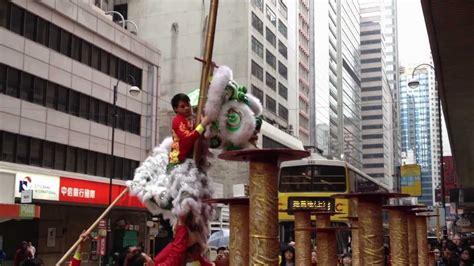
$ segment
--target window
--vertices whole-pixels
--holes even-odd
[[[7,1],[0,1],[0,27],[5,27],[5,29],[8,25],[8,24],[9,18],[8,20],[9,12],[9,2]]]
[[[361,98],[363,102],[364,101],[371,101],[378,100],[382,100],[382,96],[366,96],[368,97],[363,97]]]
[[[251,72],[253,76],[254,76],[260,80],[263,81],[263,68],[257,64],[257,63],[252,60],[251,68]]]
[[[117,107],[117,120],[116,122],[117,128],[124,130],[124,124],[125,116],[124,109]]]
[[[374,39],[376,40],[371,40],[361,41],[361,45],[373,44],[377,44],[381,43],[381,39]]]
[[[51,82],[47,82],[46,97],[46,106],[51,108],[56,109],[57,101],[57,85]]]
[[[49,47],[54,50],[59,52],[60,50],[60,28],[55,25],[51,23],[50,22],[49,37]]]
[[[37,42],[45,46],[48,46],[49,34],[49,22],[39,17],[37,19],[37,23],[36,42]]]
[[[74,60],[79,61],[81,61],[81,44],[82,42],[80,38],[74,35],[72,35],[72,51],[71,56]]]
[[[13,97],[18,97],[19,93],[20,79],[20,73],[18,70],[8,67],[7,70],[7,81],[6,94]]]
[[[68,32],[64,30],[61,30],[60,47],[60,53],[66,56],[71,57],[71,45],[72,35]]]
[[[263,58],[263,46],[256,38],[252,36],[252,51],[256,53],[260,58]]]
[[[274,91],[276,91],[276,79],[271,75],[267,72],[266,73],[266,85],[271,89]]]
[[[70,146],[67,147],[66,162],[66,171],[75,172],[76,172],[76,166],[77,152],[77,148]]]
[[[255,15],[252,11],[252,25],[257,31],[263,35],[263,22],[259,19],[257,15]]]
[[[383,168],[384,166],[384,164],[364,164],[363,167],[366,168]]]
[[[43,165],[42,164],[42,159],[41,161],[42,155],[42,151],[43,141],[39,139],[33,138],[31,138],[30,143],[30,149],[29,153],[30,159],[30,165],[39,166]]]
[[[369,134],[365,135],[362,135],[362,139],[379,139],[383,138],[383,134]]]
[[[31,102],[33,98],[33,76],[25,72],[22,72],[21,75],[21,81],[20,98]]]
[[[5,93],[6,85],[7,69],[6,65],[0,64],[0,93]]]
[[[52,168],[54,168],[54,143],[47,141],[44,142],[43,151],[43,167]]]
[[[257,98],[259,99],[262,104],[263,104],[264,100],[264,95],[263,91],[256,87],[257,86],[251,85],[252,91],[251,93]]]
[[[25,17],[24,36],[29,39],[34,41],[36,38],[36,32],[37,20],[36,22],[37,17],[34,15],[28,12],[25,15]]]
[[[36,77],[35,76],[34,81],[33,101],[35,104],[45,105],[45,100],[46,84],[46,80],[41,79],[41,78]]]
[[[382,110],[382,105],[370,105],[368,106],[362,106],[361,109],[362,111],[373,110]]]
[[[276,26],[276,23],[277,19],[276,15],[272,9],[267,5],[266,6],[266,15],[269,21],[275,26]]]
[[[368,82],[377,81],[381,81],[382,77],[378,76],[380,77],[376,77],[362,78],[361,81],[364,82]]]
[[[66,146],[61,144],[56,143],[55,145],[54,158],[54,168],[60,170],[65,170],[65,166],[66,150]]]
[[[128,71],[127,70],[127,64],[124,60],[118,59],[118,78],[121,80],[127,80],[128,76],[127,75]]]
[[[263,12],[263,0],[252,0],[252,4],[256,7],[261,11]]]
[[[276,114],[276,101],[272,98],[270,96],[266,95],[265,104],[266,107],[268,111],[272,112],[272,113]]]
[[[278,84],[278,89],[279,95],[285,99],[287,99],[288,91],[287,87],[285,86],[281,83]]]
[[[95,175],[96,173],[96,169],[97,161],[96,163],[97,157],[97,153],[89,150],[87,153],[88,153],[87,164],[87,174],[91,175]]]
[[[382,119],[383,117],[383,115],[370,115],[366,116],[362,116],[362,119],[365,120],[369,120]]]
[[[3,161],[14,162],[15,160],[16,139],[16,136],[13,134],[5,132],[3,132],[2,136],[1,134],[2,142],[1,140],[2,145],[1,150],[1,158]]]
[[[278,30],[286,39],[287,37],[287,28],[285,24],[280,20],[278,20]]]
[[[281,169],[279,189],[280,192],[344,192],[346,189],[346,181],[345,168],[338,166],[295,166],[291,167],[285,167]]]
[[[370,35],[380,34],[382,32],[379,30],[374,30],[370,31],[363,31],[361,32],[361,36]]]
[[[69,113],[75,116],[79,116],[79,99],[80,95],[78,92],[74,91],[71,90],[69,94]]]
[[[284,105],[278,104],[278,115],[283,119],[286,121],[288,121],[288,109],[283,106]]]
[[[89,109],[90,102],[90,98],[88,95],[82,94],[81,94],[79,98],[80,98],[79,105],[79,117],[81,117],[85,119],[89,119],[90,113],[90,107]]]
[[[286,58],[287,58],[287,48],[279,39],[278,44],[278,50],[280,54]]]
[[[364,125],[363,124],[362,129],[382,129],[383,127],[383,125],[379,124],[377,125]]]
[[[373,68],[366,68],[361,70],[361,74],[362,73],[378,72],[381,71],[381,67],[377,67]]]
[[[91,44],[86,41],[82,40],[81,47],[81,61],[83,64],[90,65],[91,55]]]
[[[67,112],[68,110],[68,90],[65,88],[59,85],[58,84],[57,93],[57,110],[64,112]]]
[[[276,69],[276,57],[268,50],[266,50],[266,60],[267,64],[268,64],[274,69]]]
[[[20,8],[15,5],[10,5],[10,30],[16,33],[21,35],[23,34],[24,10]]]
[[[274,33],[267,27],[266,28],[266,40],[274,47],[276,47],[276,37]]]
[[[106,176],[105,173],[105,155],[100,153],[97,153],[96,171],[96,175],[99,176]]]
[[[115,157],[115,162],[114,177],[118,179],[123,179],[123,159],[118,157]]]
[[[19,163],[25,164],[29,163],[29,138],[25,136],[19,136],[18,134],[17,138],[16,147],[16,162]]]
[[[100,56],[101,58],[100,63],[101,61],[100,71],[104,73],[109,73],[109,62],[110,54],[103,50],[101,50]],[[142,84],[139,85],[137,84],[134,85],[139,86]],[[140,72],[139,70],[138,72]]]
[[[94,46],[92,46],[91,55],[91,64],[92,68],[96,69],[100,69],[100,49],[98,47]]]
[[[280,75],[281,76],[286,79],[287,79],[287,68],[283,63],[279,61],[278,70],[278,71]]]
[[[383,89],[382,88],[381,86],[372,86],[370,87],[362,87],[361,90],[363,92],[375,91],[379,91]]]
[[[77,154],[77,167],[76,171],[80,173],[86,173],[87,163],[87,151],[83,149],[78,149]]]
[[[370,63],[381,62],[381,57],[377,57],[379,58],[364,59],[361,60],[361,63]]]
[[[100,101],[99,104],[98,115],[99,123],[106,125],[107,125],[108,118],[108,114],[107,110],[108,106],[105,102]]]
[[[363,158],[367,159],[378,158],[384,158],[384,154],[383,153],[379,153],[377,154],[365,154],[364,153]]]
[[[381,51],[380,47],[379,49],[373,49],[361,50],[361,54],[365,54],[376,53],[380,53]]]
[[[112,77],[116,78],[118,77],[117,66],[117,57],[110,55],[110,60],[109,71],[109,75]]]
[[[107,105],[107,125],[109,126],[113,126],[115,115],[114,109],[113,105]],[[115,125],[117,125],[117,121],[115,121]]]
[[[99,100],[96,99],[92,97],[90,97],[90,120],[95,121],[93,122],[98,122],[99,120]]]

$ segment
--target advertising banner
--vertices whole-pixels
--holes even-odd
[[[15,197],[20,198],[23,191],[29,190],[33,191],[33,199],[57,201],[59,200],[59,176],[51,176],[35,174],[20,172],[16,173],[15,186]]]
[[[417,164],[409,164],[405,165],[401,165],[401,193],[405,193],[411,195],[409,196],[417,197],[422,195],[421,182],[421,166]]]

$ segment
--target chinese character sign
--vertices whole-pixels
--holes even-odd
[[[401,181],[400,179],[401,187],[401,193],[406,193],[410,195],[415,197],[417,196],[421,196],[421,166],[417,164],[411,164],[407,165],[402,165],[401,168]]]

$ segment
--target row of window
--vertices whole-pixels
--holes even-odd
[[[366,168],[383,168],[384,166],[384,164],[364,164],[363,167]]]
[[[261,81],[263,82],[264,72],[263,68],[257,63],[256,62],[252,60],[251,63],[251,74]],[[278,72],[280,75],[282,77],[286,79],[288,78],[288,71],[286,66],[280,61],[278,61]],[[270,75],[267,72],[266,76],[274,78],[274,77]],[[275,80],[275,84],[276,86],[276,82]],[[273,90],[275,90],[274,87]]]
[[[364,149],[372,149],[379,148],[383,148],[383,144],[365,144],[361,147]]]
[[[11,133],[4,131],[0,131],[0,148],[1,152],[0,160],[14,163],[23,164],[66,171],[87,174],[96,176],[107,177],[113,176],[114,178],[126,180],[132,179],[135,170],[139,165],[139,161],[132,160],[97,152],[30,137]],[[115,168],[112,172],[112,160],[115,160]]]
[[[363,157],[364,158],[368,159],[373,158],[384,158],[384,154],[382,153],[378,153],[376,154],[364,154]]]
[[[361,58],[361,62],[362,64],[367,63],[372,63],[381,62],[381,57],[377,57],[379,58],[362,59]]]
[[[369,101],[382,100],[382,96],[381,95],[379,96],[368,96],[360,98],[363,100],[361,101]]]
[[[379,124],[375,125],[364,125],[363,124],[362,129],[382,129],[383,127],[383,125]]]
[[[382,86],[372,86],[368,87],[362,87],[361,90],[363,92],[377,91],[381,91],[382,90]]]
[[[383,134],[365,134],[367,135],[362,135],[362,139],[379,139],[383,138]]]
[[[369,115],[365,116],[362,116],[362,119],[365,120],[371,120],[382,119],[383,117],[383,115]]]
[[[33,103],[37,104],[92,121],[109,126],[113,126],[113,105],[90,96],[62,86],[52,82],[8,66],[0,64],[0,93],[4,94]],[[141,115],[119,107],[117,107],[117,118],[116,127],[122,130],[140,135],[140,125]]]
[[[251,93],[261,101],[262,105],[264,105],[267,110],[277,115],[286,121],[288,121],[288,109],[281,104],[278,104],[278,114],[277,111],[277,104],[275,99],[268,95],[265,96],[263,91],[257,87],[252,84],[251,87]],[[279,85],[283,86],[284,87],[280,82]]]
[[[50,48],[66,56],[78,61],[95,69],[129,84],[141,87],[142,83],[142,70],[135,66],[94,45],[87,41],[78,37],[71,33],[22,8],[10,3],[7,1],[0,1],[0,14],[2,14],[0,21],[0,26],[5,27],[14,32],[27,38]]]
[[[375,67],[373,68],[363,68],[361,71],[361,73],[379,72],[382,71],[381,67]]]
[[[382,110],[382,105],[369,105],[367,106],[362,106],[361,109],[362,111],[375,110]]]
[[[375,77],[363,78],[360,80],[363,82],[368,82],[377,81],[381,81],[382,79],[382,77],[378,76],[379,77]]]
[[[255,15],[252,11],[252,25],[259,33],[263,35],[263,22],[259,19],[257,15]],[[265,37],[268,42],[274,47],[276,48],[277,43],[277,39],[275,34],[267,27],[265,29]],[[280,54],[286,58],[287,58],[287,48],[281,40],[278,40],[278,50]],[[286,31],[286,26],[283,25],[285,30],[285,38],[287,34]],[[261,56],[263,59],[263,44],[262,47],[262,56]]]
[[[371,49],[361,50],[361,54],[367,54],[376,53],[380,53],[381,51],[381,49],[379,48],[377,49]]]

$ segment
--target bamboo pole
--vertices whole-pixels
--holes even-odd
[[[99,223],[110,211],[115,205],[128,191],[128,187],[126,187],[117,197],[107,208],[94,222],[86,231],[85,234],[90,234],[91,232]],[[61,258],[56,264],[56,266],[58,266],[62,263],[63,263],[66,258],[72,253],[83,240],[83,239],[84,238],[80,237],[79,238]]]
[[[209,15],[207,26],[207,30],[206,41],[204,51],[203,65],[201,75],[200,87],[198,107],[197,109],[196,124],[199,124],[203,113],[203,109],[207,100],[208,89],[209,85],[209,79],[213,65],[212,59],[214,42],[216,24],[217,20],[217,15],[219,0],[211,0]],[[201,160],[201,142],[197,141],[194,146],[194,159],[197,165],[199,165]]]

